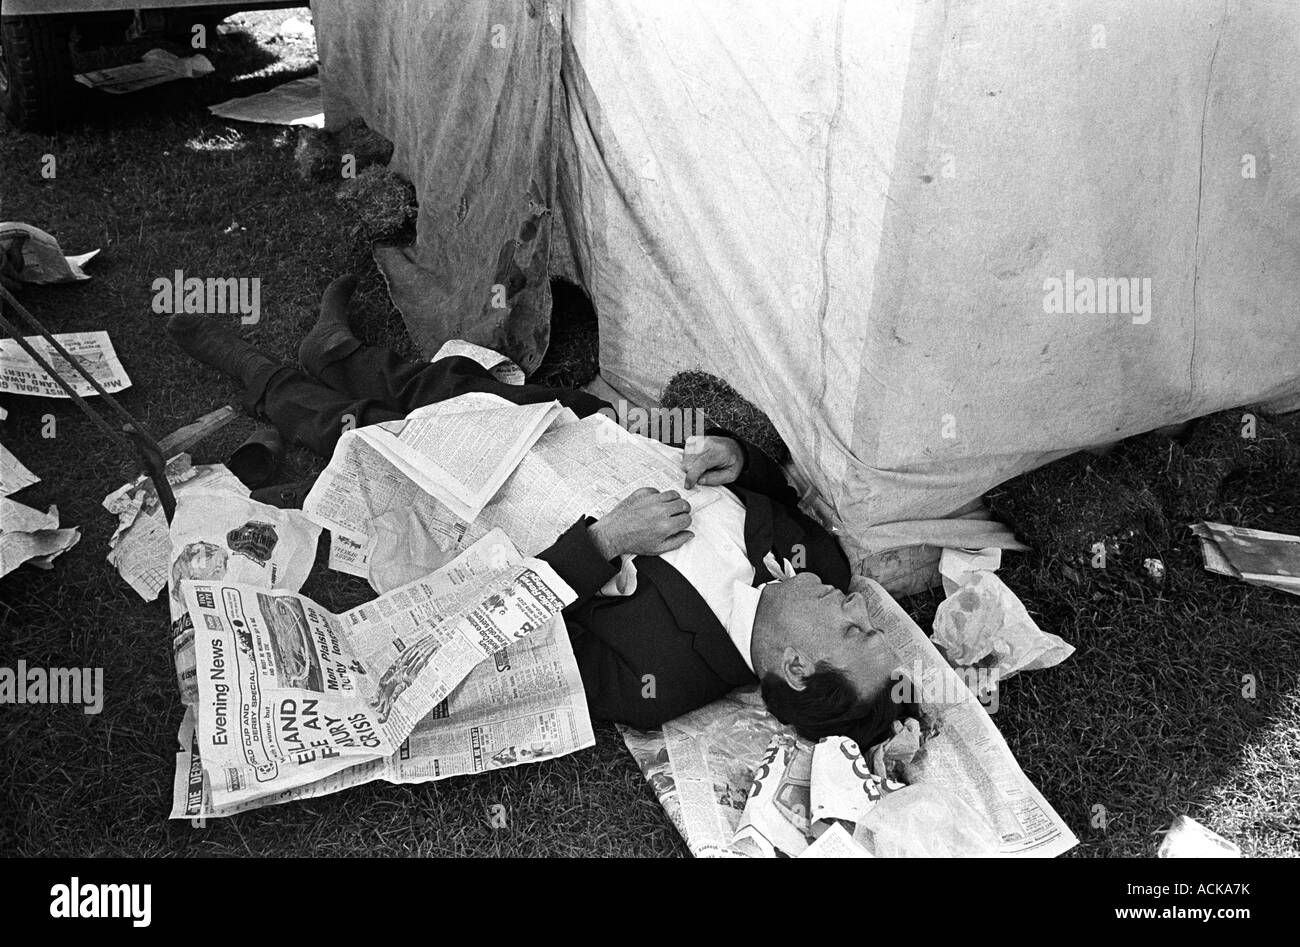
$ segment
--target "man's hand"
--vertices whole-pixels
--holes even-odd
[[[716,436],[692,436],[687,439],[683,456],[683,465],[685,476],[685,488],[690,489],[698,485],[721,486],[735,481],[742,471],[744,464],[744,452],[740,445],[732,438]]]
[[[605,516],[589,527],[589,535],[603,557],[611,560],[623,554],[656,555],[681,547],[694,536],[688,529],[691,522],[689,503],[673,490],[661,492],[645,486],[634,491]]]

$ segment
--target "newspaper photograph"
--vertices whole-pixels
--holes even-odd
[[[595,745],[595,738],[578,669],[563,619],[557,618],[544,628],[499,652],[477,666],[449,698],[429,713],[392,756],[355,765],[305,785],[223,808],[212,806],[210,789],[204,781],[192,709],[188,709],[179,733],[172,819],[223,817],[260,807],[320,796],[378,780],[396,784],[425,782],[510,767],[563,756]]]
[[[443,702],[480,662],[548,624],[576,595],[545,562],[521,557],[499,530],[484,538],[443,569],[337,616],[302,595],[231,583],[185,580],[181,584],[194,625],[199,697],[197,723],[204,770],[211,783],[213,806],[220,807],[313,782],[351,764],[393,755],[427,715]]]
[[[53,338],[110,394],[129,388],[131,383],[106,331],[55,334]],[[70,398],[67,392],[12,339],[0,339],[0,393],[29,395],[54,398]],[[96,394],[90,383],[39,335],[24,338],[78,394],[84,397]]]
[[[188,579],[218,580],[267,589],[280,589],[295,592],[303,585],[314,563],[321,528],[297,510],[276,508],[241,495],[245,485],[234,479],[238,489],[221,489],[228,483],[223,476],[217,473],[187,481],[185,491],[177,491],[174,517],[165,535],[167,551],[164,563],[171,620],[173,654],[182,701],[189,706],[198,700],[197,677],[194,650],[194,626],[182,592],[182,583]]]

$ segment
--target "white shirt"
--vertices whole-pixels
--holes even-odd
[[[755,572],[747,557],[744,542],[745,507],[730,490],[714,487],[719,496],[693,513],[690,529],[694,534],[692,539],[677,549],[661,554],[660,558],[678,571],[696,589],[722,625],[747,665],[753,671],[751,644],[754,620],[762,588],[753,588]],[[636,571],[633,556],[624,555],[620,572],[601,589],[600,595],[623,596],[632,594],[636,588]]]

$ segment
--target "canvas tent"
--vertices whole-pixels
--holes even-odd
[[[395,165],[415,183],[420,205],[417,243],[379,257],[414,338],[430,350],[448,334],[499,347],[531,370],[548,343],[548,273],[572,269],[599,311],[601,376],[632,403],[651,404],[672,374],[693,366],[723,377],[769,415],[792,450],[795,469],[841,521],[847,546],[859,556],[924,540],[962,546],[990,541],[989,526],[948,518],[995,484],[1065,453],[1248,402],[1300,407],[1300,253],[1300,130],[1294,105],[1300,85],[1300,7],[1288,0],[799,0],[391,0],[374,4],[315,0],[328,122],[359,116],[396,142]],[[1088,312],[1087,285],[1100,292],[1102,312]],[[507,308],[492,307],[496,286],[507,288]]]

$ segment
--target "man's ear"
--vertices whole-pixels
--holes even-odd
[[[787,646],[782,653],[780,667],[780,673],[785,682],[795,691],[803,691],[807,685],[807,680],[815,671],[814,662],[810,661],[806,655],[796,648]]]

